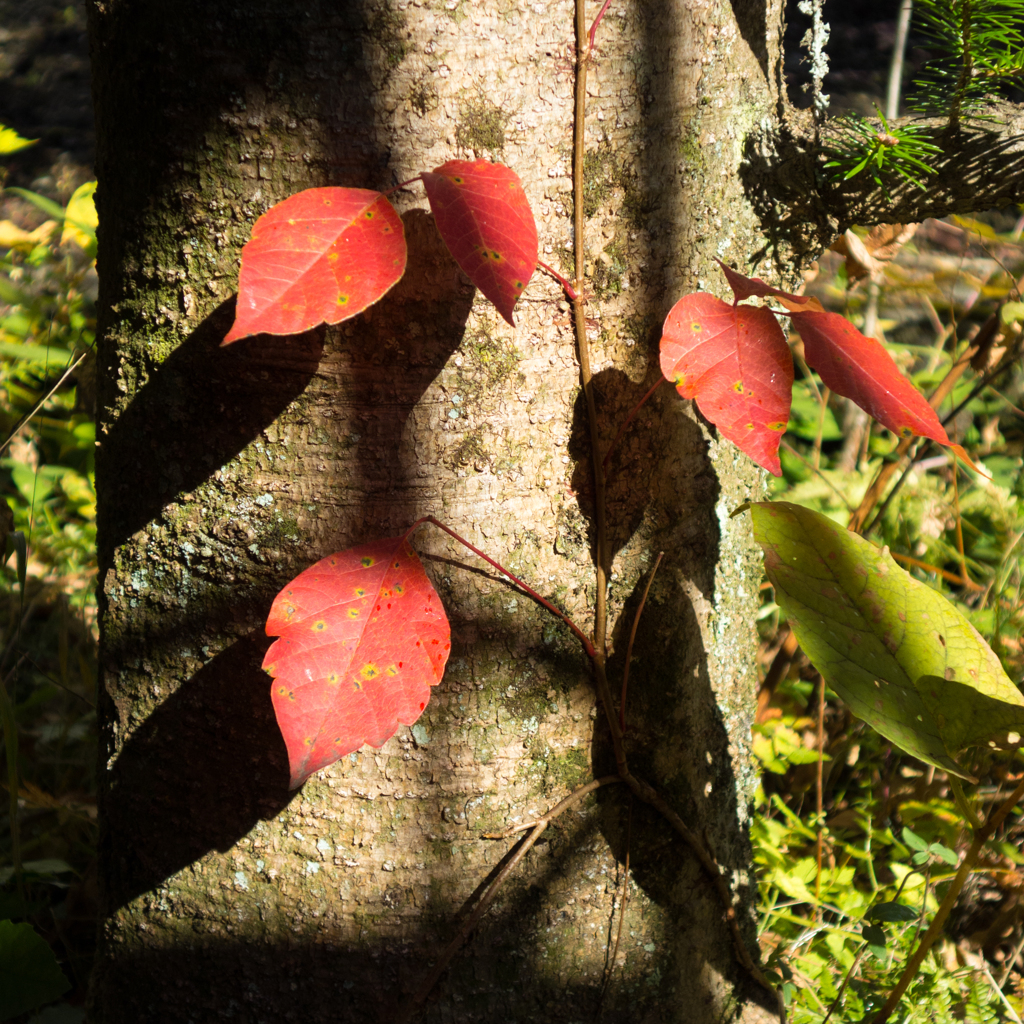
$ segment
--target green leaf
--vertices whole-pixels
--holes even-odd
[[[905,905],[893,902],[882,902],[871,907],[865,916],[869,920],[887,922],[906,922],[916,920],[918,912]]]
[[[40,363],[56,369],[63,369],[68,365],[74,354],[63,348],[30,344],[24,344],[12,342],[0,342],[0,355],[22,361]]]
[[[22,869],[25,874],[45,878],[49,878],[60,874],[73,873],[74,869],[66,861],[55,858],[48,858],[39,860],[23,862]],[[11,867],[0,868],[0,885],[6,885],[13,876],[15,870]]]
[[[957,867],[959,864],[959,858],[954,851],[938,843],[931,843],[928,848],[928,852],[932,855],[937,857],[952,867]]]
[[[766,572],[775,589],[775,596],[807,657],[855,714],[912,755],[964,778],[972,778],[954,758],[964,747],[985,742],[1003,729],[1024,729],[1024,697],[1007,677],[995,655],[972,625],[946,599],[902,570],[889,554],[811,510],[785,502],[751,504],[755,538],[764,550]]]
[[[27,923],[15,924],[8,920],[0,922],[0,964],[4,964],[0,976],[0,1021],[9,1019],[57,998],[72,987],[59,966],[52,950],[46,941]]]
[[[34,205],[50,217],[62,222],[65,216],[65,210],[59,204],[48,198],[37,193],[18,187],[11,187],[6,190],[17,195]]]
[[[73,241],[91,257],[95,257],[96,249],[96,229],[98,225],[98,218],[93,198],[97,185],[96,180],[82,184],[72,195],[65,211],[65,225],[60,244]]]
[[[1003,304],[1000,310],[1000,317],[1003,324],[1007,325],[1024,319],[1024,303],[1020,302],[1008,302]]]
[[[916,851],[921,852],[928,850],[928,845],[926,841],[917,835],[907,827],[904,827],[901,834],[901,838],[907,846]]]

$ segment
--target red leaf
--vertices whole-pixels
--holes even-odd
[[[806,361],[833,392],[849,398],[885,426],[901,437],[924,436],[945,445],[951,444],[933,408],[897,367],[880,342],[862,335],[846,318],[834,313],[803,312],[790,314],[794,327],[803,341]]]
[[[336,324],[359,313],[380,299],[402,276],[405,269],[407,252],[402,222],[389,202],[379,192],[352,188],[316,188],[297,193],[270,209],[255,222],[250,239],[243,248],[235,323],[222,345],[256,333],[297,334],[323,323]]]
[[[519,178],[510,168],[483,160],[471,161],[449,161],[432,172],[423,172],[422,178],[438,230],[457,263],[475,285],[495,306],[507,322],[514,327],[513,312],[516,302],[531,278],[537,262],[538,240],[535,222]]]
[[[667,316],[660,345],[662,371],[684,398],[694,398],[703,414],[728,438],[755,461],[778,477],[781,473],[778,448],[789,417],[794,370],[788,345],[774,314],[767,309],[745,305],[730,305],[707,293],[695,293],[680,299]]]
[[[403,536],[382,540],[331,555],[305,570],[275,598],[267,623],[266,634],[280,637],[268,651],[262,667],[276,680],[271,691],[277,720],[288,750],[293,790],[314,772],[366,744],[379,748],[402,726],[416,722],[429,700],[430,688],[441,680],[450,649],[450,628],[443,607],[415,552]]]
[[[821,303],[816,298],[788,293],[770,286],[758,278],[749,278],[733,270],[716,258],[728,281],[737,301],[753,296],[762,297],[776,297],[785,308],[792,311],[823,310]]]

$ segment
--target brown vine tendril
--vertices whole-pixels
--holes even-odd
[[[490,883],[478,902],[457,933],[439,957],[436,964],[411,1001],[404,1016],[398,1018],[396,1024],[406,1024],[422,1005],[456,954],[490,907],[502,886],[546,829],[550,823],[588,794],[605,785],[613,785],[623,781],[616,776],[606,776],[594,780],[575,790],[561,801],[544,816],[532,823],[532,830]]]
[[[575,298],[572,302],[575,339],[578,351],[581,385],[586,403],[594,484],[596,539],[595,563],[596,587],[593,667],[597,692],[610,734],[619,776],[635,796],[659,812],[687,844],[713,882],[731,932],[737,958],[753,979],[777,998],[781,1018],[786,1019],[781,996],[753,960],[741,933],[731,891],[713,855],[705,844],[653,787],[630,773],[620,726],[606,672],[607,626],[607,549],[606,496],[604,462],[601,454],[584,305],[586,255],[583,192],[584,184],[586,78],[593,47],[586,20],[585,0],[575,0],[576,65],[575,74],[573,142],[573,182]],[[606,4],[596,20],[595,25],[607,8]]]

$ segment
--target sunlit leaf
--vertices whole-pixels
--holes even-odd
[[[755,538],[764,550],[766,571],[777,600],[807,657],[857,716],[916,757],[963,777],[971,777],[955,758],[964,748],[985,742],[1001,731],[1024,728],[1024,698],[1007,677],[994,653],[964,616],[942,596],[901,569],[885,549],[880,550],[816,512],[784,501],[751,505]]]
[[[380,748],[402,724],[410,725],[418,719],[429,699],[430,688],[440,682],[450,649],[450,629],[443,607],[418,558],[404,536],[382,540],[328,556],[299,575],[275,599],[266,626],[268,635],[280,637],[267,652],[263,667],[273,677],[272,698],[278,723],[288,750],[292,789],[301,785],[309,775],[366,744]]]

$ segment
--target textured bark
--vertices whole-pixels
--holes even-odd
[[[746,159],[739,170],[770,245],[747,256],[755,263],[768,255],[793,265],[812,258],[850,226],[884,223],[916,223],[928,218],[1006,207],[1024,202],[1024,106],[994,100],[973,120],[952,131],[944,120],[933,118],[899,118],[890,123],[894,129],[911,125],[933,129],[931,141],[941,148],[927,163],[934,173],[922,175],[925,187],[920,189],[889,169],[882,174],[883,190],[865,172],[845,182],[834,180],[824,172],[823,165],[843,130],[841,120],[820,126],[821,145],[809,112],[786,108],[782,124],[766,123],[746,138]]]
[[[539,224],[543,260],[571,267],[572,4],[518,0],[282,4],[269,0],[93,0],[90,11],[99,141],[101,325],[98,459],[103,691],[102,864],[105,921],[91,1009],[93,1021],[393,1021],[481,885],[513,845],[481,836],[544,811],[574,786],[613,767],[583,655],[565,629],[443,537],[423,532],[417,540],[454,623],[450,667],[420,723],[377,750],[363,749],[288,794],[284,749],[273,724],[261,626],[276,590],[327,551],[398,532],[426,512],[439,516],[587,623],[594,599],[589,453],[569,316],[554,283],[535,277],[510,330],[466,282],[440,242],[419,189],[395,195],[411,246],[408,276],[376,307],[339,328],[217,347],[231,322],[238,253],[256,216],[294,190],[326,184],[386,188],[457,155],[501,158],[520,174]],[[646,2],[615,4],[602,27],[589,85],[586,215],[594,295],[593,353],[604,442],[657,376],[656,331],[672,302],[688,288],[723,289],[713,256],[741,264],[768,244],[739,170],[750,138],[778,116],[780,3]],[[749,748],[759,567],[746,520],[728,512],[761,492],[761,475],[666,387],[647,407],[611,461],[613,684],[621,677],[624,639],[655,552],[667,552],[637,639],[629,706],[632,763],[715,848],[753,945],[747,814],[756,779]],[[433,995],[425,1021],[572,1021],[594,1017],[615,928],[615,893],[628,846],[635,884],[603,1021],[757,1021],[768,1001],[739,968],[714,890],[689,852],[653,814],[610,787],[552,825]]]

